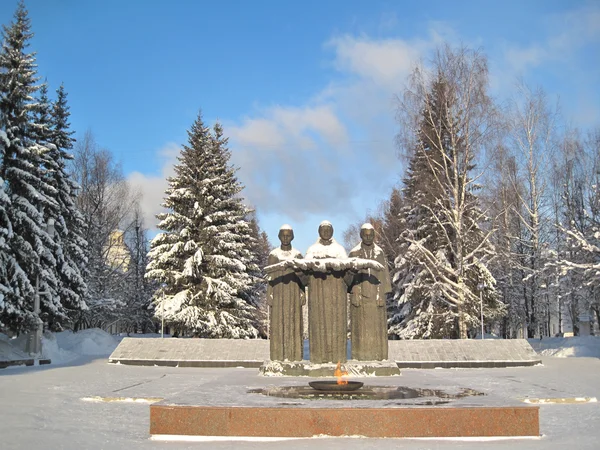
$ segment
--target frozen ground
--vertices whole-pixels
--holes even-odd
[[[124,366],[106,364],[106,358],[117,341],[101,332],[91,330],[81,336],[66,334],[57,336],[54,351],[49,343],[46,350],[64,358],[48,366],[16,367],[0,370],[0,448],[13,449],[105,449],[124,448],[281,449],[375,449],[402,448],[421,449],[478,449],[482,447],[497,449],[561,449],[565,448],[597,449],[600,441],[600,403],[572,404],[541,404],[540,409],[541,438],[533,440],[468,441],[341,438],[319,438],[264,442],[248,441],[192,442],[160,442],[148,440],[149,408],[145,403],[98,402],[81,400],[87,397],[149,397],[180,398],[202,396],[210,404],[222,400],[217,387],[223,383],[252,387],[280,384],[306,383],[306,379],[273,380],[258,376],[256,369],[210,369]],[[587,357],[556,358],[543,356],[543,365],[529,368],[403,370],[403,376],[392,379],[399,385],[456,386],[472,388],[516,404],[527,398],[551,398],[600,397],[600,359]],[[581,345],[589,350],[599,344],[596,337]],[[560,347],[565,354],[565,342]]]

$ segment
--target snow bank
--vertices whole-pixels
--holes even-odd
[[[68,331],[54,334],[47,331],[42,338],[42,359],[50,358],[53,364],[64,364],[74,360],[83,356],[104,356],[108,357],[116,347],[118,342],[113,336],[99,329],[89,329],[75,333]],[[0,360],[14,360],[31,359],[32,357],[24,352],[25,344],[28,336],[24,334],[15,339],[10,339],[6,335],[0,334]]]
[[[29,359],[32,358],[20,350],[17,346],[13,345],[12,340],[7,336],[1,333],[0,334],[0,361],[5,361],[18,360]]]
[[[588,336],[584,337],[561,337],[545,338],[541,340],[537,339],[528,339],[530,344],[538,354],[545,356],[550,356],[563,358],[568,357],[593,357],[600,358],[600,337],[596,336]]]
[[[44,356],[52,359],[53,363],[63,362],[67,362],[80,356],[104,356],[108,357],[114,350],[119,343],[111,334],[99,329],[88,329],[74,333],[69,331],[54,334],[48,333],[45,334],[42,347]]]

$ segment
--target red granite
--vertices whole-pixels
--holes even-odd
[[[390,437],[394,438],[409,437],[452,437],[539,436],[539,407],[529,406],[494,407],[422,407],[376,408],[301,408],[223,407],[166,405],[150,405],[150,435],[159,435],[276,437],[309,437],[317,435],[342,436]]]

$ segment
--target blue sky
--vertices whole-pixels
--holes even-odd
[[[260,222],[276,245],[279,226],[288,222],[295,228],[295,246],[303,252],[316,238],[318,224],[325,219],[332,221],[339,241],[345,228],[374,210],[398,180],[403,168],[395,153],[394,95],[399,94],[414,63],[428,56],[441,41],[481,48],[489,56],[492,94],[503,100],[513,93],[517,76],[534,86],[541,85],[553,99],[559,97],[564,120],[584,129],[600,124],[600,4],[596,1],[354,1],[298,2],[264,1],[52,0],[27,0],[35,36],[30,47],[38,53],[39,75],[47,77],[51,92],[64,81],[71,107],[73,128],[80,136],[89,128],[100,145],[112,151],[127,175],[143,192],[148,225],[153,225],[178,146],[186,141],[186,132],[201,107],[207,122],[221,121],[230,140],[233,163],[237,165],[247,201],[257,208]],[[9,24],[16,6],[16,0],[0,2],[0,23]]]

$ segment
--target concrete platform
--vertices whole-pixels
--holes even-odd
[[[235,367],[260,368],[269,358],[269,340],[254,340],[155,338],[124,338],[109,358],[109,362],[132,365],[146,365],[192,367]],[[541,363],[541,358],[535,352],[526,340],[485,339],[487,340],[407,340],[389,341],[389,360],[395,362],[399,368],[484,368],[530,366]]]

